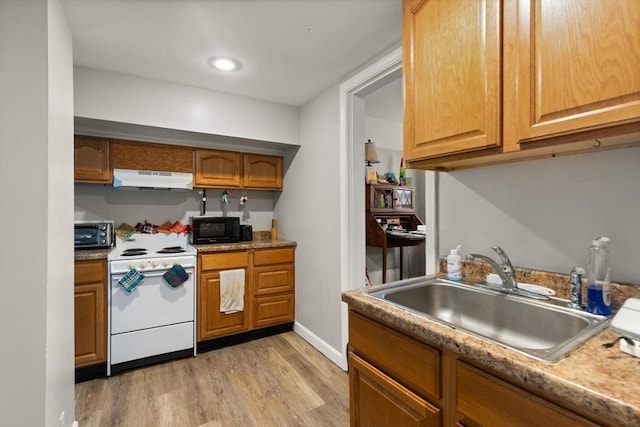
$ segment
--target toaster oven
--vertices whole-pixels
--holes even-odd
[[[76,221],[74,224],[74,247],[76,250],[85,249],[104,249],[112,247],[114,242],[114,223],[111,221]]]

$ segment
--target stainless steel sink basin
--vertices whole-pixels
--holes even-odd
[[[406,309],[425,317],[504,345],[533,358],[550,363],[555,363],[608,325],[608,318],[565,307],[567,301],[555,299],[545,302],[485,289],[470,283],[459,283],[437,278],[407,279],[406,280],[367,291],[369,295]]]

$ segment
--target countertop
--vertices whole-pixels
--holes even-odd
[[[241,250],[261,249],[288,247],[293,247],[297,246],[297,242],[283,239],[253,239],[255,240],[235,243],[212,244],[208,245],[192,245],[196,249],[198,253],[210,253]]]
[[[257,249],[262,249],[286,247],[294,247],[298,244],[294,241],[282,239],[253,239],[255,240],[235,243],[231,243],[204,245],[192,245],[196,249],[198,253],[211,253],[229,251]],[[75,257],[75,261],[98,260],[106,260],[109,254],[114,249],[97,249],[95,250],[76,250],[74,253]]]
[[[108,254],[114,249],[98,249],[90,250],[75,250],[74,253],[75,261],[100,260],[107,260]]]
[[[532,388],[567,404],[582,408],[618,425],[640,425],[640,359],[621,352],[617,345],[607,350],[601,344],[614,340],[618,335],[608,328],[588,341],[568,356],[555,364],[547,364],[517,353],[501,345],[490,342],[437,322],[427,319],[364,294],[363,291],[372,287],[344,292],[341,299],[353,309],[407,333],[462,356],[478,366],[497,372],[515,384]]]

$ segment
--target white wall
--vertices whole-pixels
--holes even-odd
[[[73,168],[73,124],[71,38],[59,0],[20,1],[0,0],[0,145],[0,222],[4,224],[0,250],[0,267],[6,289],[0,298],[0,327],[2,342],[0,357],[0,426],[61,426],[60,417],[64,411],[63,425],[70,426],[74,420],[73,259],[72,232]]]
[[[188,223],[190,217],[200,215],[201,191],[134,190],[87,184],[75,184],[75,220],[114,220],[116,227],[123,223],[134,226],[139,222],[147,221],[159,225],[166,221]],[[241,190],[229,190],[230,202],[226,207],[220,200],[223,190],[215,189],[207,189],[206,216],[238,216],[243,224],[252,225],[255,232],[270,230],[273,217],[274,199],[278,192],[268,191],[247,191],[248,201],[243,207],[239,203],[239,199],[242,194]]]
[[[279,220],[280,233],[284,237],[298,241],[296,253],[296,329],[333,360],[339,359],[341,343],[341,299],[340,266],[343,261],[340,257],[339,196],[339,187],[346,184],[339,182],[338,166],[339,152],[339,87],[333,86],[302,108],[300,118],[300,148],[285,177],[285,189],[276,204],[275,215]]]
[[[298,110],[297,108],[208,90],[118,73],[75,66],[74,73],[75,116],[79,117],[204,133],[292,144],[297,144],[299,136]]]
[[[490,246],[497,245],[504,248],[514,265],[568,274],[574,264],[586,267],[588,248],[592,239],[598,236],[610,236],[612,281],[640,284],[640,147],[628,148],[474,169],[440,174],[439,184],[440,255],[446,255],[449,249],[461,243],[463,254],[471,252],[493,255]]]

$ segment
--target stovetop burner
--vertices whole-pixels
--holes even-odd
[[[181,246],[174,246],[170,247],[165,247],[155,253],[159,253],[164,254],[171,253],[182,253],[187,252],[185,248]]]
[[[121,255],[126,257],[133,256],[146,255],[147,253],[147,249],[141,248],[130,248],[132,249],[127,249],[122,252]]]

